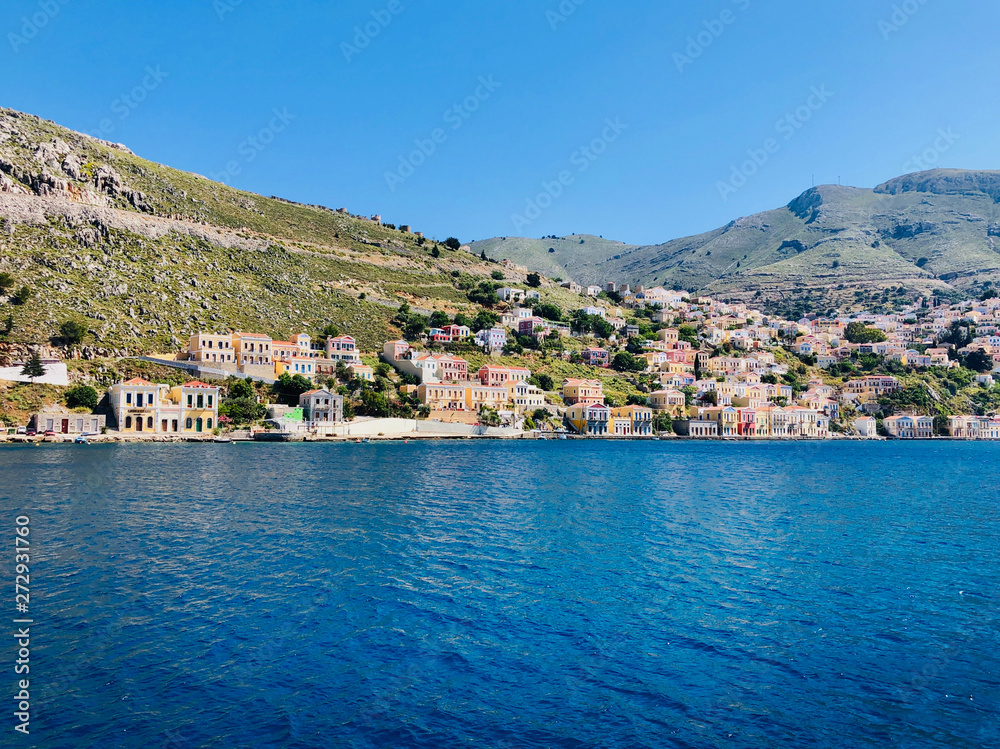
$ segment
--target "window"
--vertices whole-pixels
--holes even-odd
[[[192,418],[188,417],[185,422],[185,429],[189,430],[193,427],[193,423]]]
[[[131,416],[127,416],[125,420],[125,428],[127,429],[131,429],[132,427],[132,418]]]
[[[211,430],[212,428],[212,419],[208,418],[206,422],[207,429]]]
[[[197,406],[200,410],[200,408],[204,408],[204,395],[199,393],[197,396]]]
[[[151,415],[147,420],[147,426],[149,429],[153,429],[154,425],[153,418]]]
[[[164,420],[161,420],[161,431],[163,432],[167,432],[168,430],[168,422],[166,419],[162,419]]]
[[[207,404],[209,408],[213,408],[213,396],[208,394],[207,399]]]
[[[136,406],[139,407],[143,407],[144,403],[144,398],[143,393],[137,393],[136,396]]]
[[[193,395],[188,393],[187,398],[187,407],[189,408],[193,407]]]
[[[131,405],[132,403],[132,395],[131,391],[126,393],[125,401],[126,405]]]

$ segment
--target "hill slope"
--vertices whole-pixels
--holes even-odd
[[[370,349],[390,337],[393,308],[403,298],[420,308],[473,309],[463,289],[497,267],[441,246],[439,259],[432,256],[433,241],[421,245],[417,237],[350,214],[248,193],[139,158],[126,148],[97,140],[29,115],[0,108],[0,271],[14,275],[15,289],[25,285],[34,293],[28,304],[14,305],[0,292],[0,333],[9,314],[13,319],[12,342],[40,342],[54,335],[62,322],[71,317],[87,324],[91,344],[100,349],[135,352],[174,347],[194,331],[248,328],[283,337],[300,330],[316,332],[332,321]]]
[[[581,283],[619,282],[692,289],[786,307],[822,308],[885,300],[887,288],[891,300],[930,292],[961,297],[976,290],[985,282],[1000,283],[1000,172],[936,170],[897,178],[873,189],[827,186],[810,189],[785,207],[744,218],[714,231],[653,246],[607,248],[603,259],[593,252],[559,255],[565,275]],[[474,244],[473,251],[487,248],[487,255],[503,258],[507,247],[529,247],[521,240],[508,238],[505,242],[490,241]],[[518,262],[531,268],[548,267],[542,253],[519,252]]]

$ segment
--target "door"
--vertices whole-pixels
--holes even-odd
[[[202,418],[198,418],[197,420],[196,418],[196,432],[200,433],[201,432],[203,431],[203,420]]]
[[[69,433],[69,419],[65,417],[62,421],[62,433],[65,434]]]

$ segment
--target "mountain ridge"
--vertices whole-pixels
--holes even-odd
[[[749,301],[790,313],[807,309],[849,308],[863,304],[878,306],[888,289],[890,306],[930,294],[956,298],[1000,282],[1000,171],[941,169],[899,176],[870,189],[826,184],[808,189],[780,208],[736,219],[717,229],[655,245],[619,245],[621,252],[576,256],[568,250],[557,258],[564,276],[583,284],[613,282],[680,288]],[[523,248],[537,248],[538,241],[509,238],[473,242],[472,251],[506,259],[508,247],[522,248],[515,261],[533,270],[543,267],[551,271],[552,260],[535,256]]]

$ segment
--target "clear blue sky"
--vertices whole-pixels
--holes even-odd
[[[6,0],[0,8],[0,104],[122,142],[145,158],[209,176],[222,176],[241,189],[382,216],[440,238],[591,233],[644,245],[715,228],[739,216],[784,205],[812,182],[870,186],[920,166],[911,160],[929,149],[933,164],[966,168],[1000,168],[999,104],[994,85],[1000,65],[1000,6],[986,0],[848,0],[830,3],[772,0],[645,1],[629,0],[487,0],[443,4],[419,0],[282,0],[172,0],[160,3],[117,0]],[[539,214],[526,211],[526,202],[560,179],[566,177]],[[751,156],[762,163],[744,183],[732,171]],[[431,156],[411,158],[419,138]],[[121,98],[138,87],[139,102]],[[401,157],[416,167],[400,171]],[[293,118],[275,119],[275,109]]]

